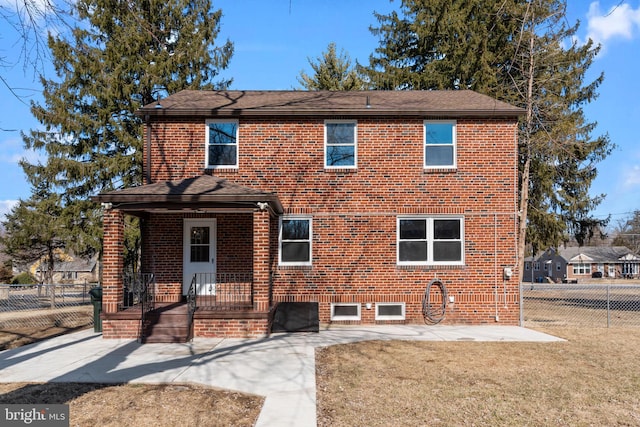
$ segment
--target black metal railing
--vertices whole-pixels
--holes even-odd
[[[252,273],[195,273],[193,279],[194,291],[197,295],[197,306],[209,309],[220,310],[239,310],[251,308],[253,305],[253,286]]]
[[[150,304],[144,299],[153,301],[155,286],[155,275],[152,273],[125,273],[123,277],[123,288],[124,294],[123,303],[123,307],[127,308],[135,306],[139,304],[144,304],[148,306]]]
[[[194,314],[197,306],[197,297],[196,286],[197,288],[196,280],[196,276],[194,275],[189,288],[187,295],[188,319],[188,324],[189,336],[190,340],[194,336],[193,325]]]
[[[145,323],[148,313],[154,309],[155,305],[155,275],[152,273],[128,273],[123,276],[124,294],[124,300],[123,304],[124,308],[140,306],[141,312],[140,316],[139,337],[142,342],[144,339]]]

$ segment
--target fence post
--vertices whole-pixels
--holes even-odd
[[[524,299],[523,297],[524,283],[521,281],[519,281],[519,305],[520,325],[522,327],[524,327],[524,320],[523,303]]]
[[[607,283],[607,328],[610,328],[610,285],[611,287],[610,283]]]

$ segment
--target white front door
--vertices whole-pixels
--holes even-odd
[[[183,294],[187,295],[194,274],[198,273],[198,287],[196,291],[200,295],[215,295],[216,259],[216,219],[184,219],[184,226],[183,255]]]

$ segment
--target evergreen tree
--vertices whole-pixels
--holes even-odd
[[[59,195],[50,192],[44,184],[33,191],[31,198],[27,200],[21,200],[6,216],[3,225],[5,232],[0,240],[4,247],[4,252],[15,262],[19,265],[26,266],[37,261],[43,261],[44,267],[40,267],[45,276],[37,278],[47,283],[52,283],[52,277],[57,250],[64,248],[64,234],[66,230]]]
[[[336,52],[336,45],[332,42],[327,46],[327,51],[323,53],[321,57],[316,58],[316,61],[309,59],[309,62],[315,73],[312,77],[301,70],[298,80],[304,89],[309,90],[322,90],[339,91],[360,90],[364,89],[364,82],[353,67],[351,65],[350,57],[342,49],[339,55]]]
[[[61,205],[65,207],[68,229],[76,229],[75,236],[83,236],[80,243],[97,248],[100,224],[95,215],[96,206],[87,198],[100,192],[142,184],[142,119],[133,114],[138,108],[168,94],[184,89],[209,89],[226,87],[230,81],[214,81],[220,70],[226,68],[233,51],[232,44],[228,41],[218,47],[214,45],[219,30],[221,10],[213,11],[209,0],[152,0],[138,1],[80,0],[73,5],[79,22],[66,40],[65,34],[48,36],[58,81],[42,79],[44,104],[32,103],[32,113],[43,126],[24,136],[26,149],[43,150],[47,156],[46,164],[20,163],[34,188],[45,180],[61,195]],[[89,221],[77,221],[86,217]]]
[[[580,47],[573,39],[579,26],[566,26],[565,0],[402,0],[399,12],[377,16],[380,26],[371,31],[381,39],[380,46],[370,58],[369,66],[362,69],[375,87],[383,89],[471,89],[524,108],[526,113],[519,125],[520,181],[520,263],[523,263],[525,238],[535,251],[557,245],[568,238],[568,232],[581,244],[608,221],[591,217],[590,213],[604,196],[591,197],[588,190],[597,173],[595,165],[607,156],[613,147],[607,136],[591,137],[596,124],[587,122],[581,108],[596,98],[602,75],[592,82],[584,84],[585,75],[598,51],[590,42]]]

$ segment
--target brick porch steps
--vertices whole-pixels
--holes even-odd
[[[188,341],[190,337],[188,314],[188,308],[186,303],[173,303],[164,305],[157,305],[155,309],[147,314],[142,330],[143,335],[142,340],[143,343],[183,343]]]

